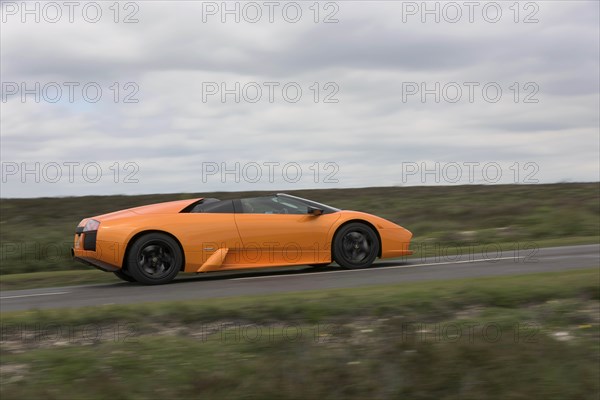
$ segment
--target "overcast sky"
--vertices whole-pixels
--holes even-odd
[[[159,1],[75,3],[19,2],[2,1],[1,48],[1,121],[2,197],[21,197],[223,191],[471,183],[521,183],[599,180],[600,133],[599,128],[599,2],[593,1],[477,2],[426,2],[379,1],[294,2],[228,2],[224,11],[222,2]]]

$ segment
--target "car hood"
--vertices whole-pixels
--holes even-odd
[[[352,218],[363,219],[373,224],[376,228],[381,229],[398,229],[396,228],[406,229],[401,226],[393,222],[378,216],[358,211],[347,210],[343,210],[339,213],[345,214],[348,218]]]

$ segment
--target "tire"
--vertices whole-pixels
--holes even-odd
[[[374,230],[366,224],[360,223],[351,223],[344,226],[338,231],[334,237],[333,247],[333,258],[342,268],[349,269],[358,269],[370,267],[376,258],[379,252],[380,244],[377,236]]]
[[[120,269],[113,272],[118,278],[124,281],[131,282],[136,282],[136,280],[121,269]]]
[[[127,258],[127,270],[131,277],[138,282],[149,285],[164,284],[173,280],[180,270],[183,262],[183,258],[181,250],[177,242],[169,236],[161,233],[149,233],[137,239],[129,250]]]

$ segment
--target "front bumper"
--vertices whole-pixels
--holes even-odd
[[[412,255],[413,251],[409,249],[412,233],[404,228],[399,228],[395,229],[380,229],[379,232],[382,244],[381,254],[381,258],[397,258]]]

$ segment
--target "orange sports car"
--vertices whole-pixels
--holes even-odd
[[[278,194],[269,196],[228,200],[206,198],[167,202],[119,211],[82,220],[76,229],[72,254],[75,259],[116,275],[123,280],[148,284],[160,284],[170,282],[180,271],[198,273],[238,269],[295,265],[326,266],[334,261],[342,267],[352,269],[370,267],[376,258],[392,258],[412,254],[408,249],[412,233],[402,227],[384,219],[367,213],[339,209],[309,200],[285,194]]]

